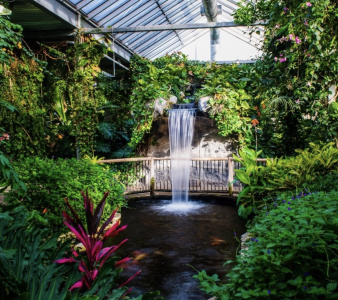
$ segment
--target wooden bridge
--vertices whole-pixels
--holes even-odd
[[[98,161],[98,163],[111,163],[115,165],[117,170],[121,170],[122,177],[122,181],[126,188],[125,194],[149,192],[153,195],[157,191],[167,192],[171,190],[171,182],[170,157],[159,158],[155,157],[146,157],[142,158],[128,158],[104,160]],[[241,182],[234,182],[234,170],[241,168],[241,164],[237,162],[231,157],[220,158],[219,156],[214,158],[191,158],[190,165],[190,169],[189,192],[212,193],[226,193],[230,195],[241,192],[243,186]],[[267,159],[257,159],[264,164]]]

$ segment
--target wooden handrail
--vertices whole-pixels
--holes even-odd
[[[109,163],[128,162],[146,161],[157,160],[169,160],[172,158],[168,157],[140,157],[138,158],[126,158],[116,159],[100,160],[96,162],[99,163]],[[215,161],[228,160],[232,160],[233,162],[234,158],[232,157],[208,157],[204,158],[192,158],[189,160],[194,161]],[[266,159],[264,158],[261,158],[256,160],[256,161],[261,162],[266,162]]]
[[[217,192],[227,192],[231,195],[240,191],[242,186],[232,182],[234,182],[235,169],[240,167],[235,161],[233,157],[229,156],[230,157],[217,157],[191,158],[191,165],[195,172],[192,180],[194,183],[190,191]],[[170,157],[140,157],[136,158],[130,158],[110,159],[97,161],[97,163],[134,163],[129,167],[132,167],[131,184],[126,183],[127,188],[125,193],[144,192],[150,192],[151,196],[155,194],[155,190],[160,190],[162,191],[171,189],[170,176]],[[216,179],[207,179],[210,174],[216,174],[217,172]],[[265,162],[268,160],[264,158],[258,158],[256,162]],[[166,174],[165,179],[161,178],[165,175],[162,174]],[[138,175],[140,179],[135,180]]]

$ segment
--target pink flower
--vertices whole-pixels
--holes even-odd
[[[299,98],[298,100],[297,98],[296,103],[299,104],[300,102]]]
[[[307,82],[307,86],[310,87],[311,86],[311,82]]]
[[[285,6],[283,10],[284,12],[283,13],[285,14],[290,10],[286,7]]]
[[[292,39],[293,41],[295,37],[294,34],[290,34],[289,37],[290,42]]]
[[[280,29],[280,25],[278,24],[274,27],[278,29],[279,27]]]
[[[274,61],[278,61],[278,58],[276,57],[274,57]]]
[[[285,58],[280,58],[279,60],[281,63],[286,61],[287,60],[286,56]]]
[[[309,7],[313,6],[312,5],[310,2],[306,2],[306,6]]]
[[[306,19],[304,22],[305,26],[308,26],[309,25]]]
[[[296,44],[300,44],[301,42],[301,41],[297,35],[295,39]]]
[[[4,137],[0,137],[0,141],[4,140]]]

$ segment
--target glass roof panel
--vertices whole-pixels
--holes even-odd
[[[97,0],[90,2],[88,5],[84,6],[81,10],[87,14],[87,15],[92,11],[100,6],[105,2],[107,1],[105,0]]]
[[[95,21],[101,27],[113,26],[114,27],[130,27],[152,25],[177,24],[207,23],[206,17],[200,15],[200,8],[202,5],[202,0],[67,0],[83,12],[87,18]],[[143,32],[129,32],[113,34],[113,37],[133,50],[138,53],[152,59],[174,50],[178,51],[185,46],[210,31],[207,29],[196,29],[190,30]],[[218,22],[234,21],[232,15],[238,7],[237,4],[239,0],[217,0],[218,4],[222,6],[222,14],[218,16]],[[223,30],[253,45],[257,43],[261,38],[258,36],[248,36],[246,27],[239,27],[237,28],[223,28]]]

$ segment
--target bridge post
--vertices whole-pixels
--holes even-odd
[[[154,158],[152,157],[150,161],[150,195],[152,198],[155,194],[155,173]]]
[[[233,196],[233,185],[232,181],[234,180],[233,167],[233,162],[232,157],[228,157],[228,178],[229,192],[229,196]]]

